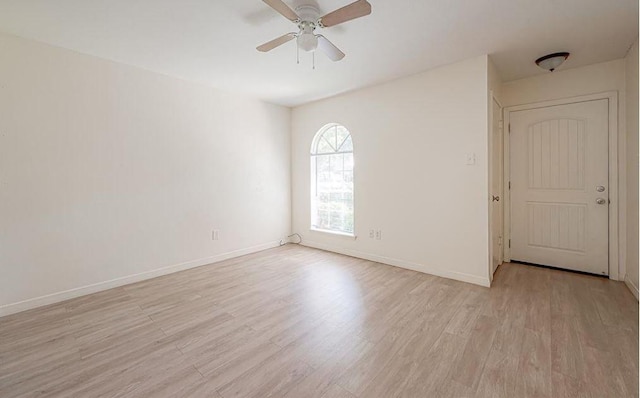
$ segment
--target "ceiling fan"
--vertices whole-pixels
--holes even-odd
[[[263,0],[265,3],[298,26],[299,31],[289,33],[268,42],[257,47],[257,51],[267,52],[296,38],[298,48],[307,52],[313,52],[318,48],[328,56],[332,61],[338,61],[344,58],[345,54],[322,35],[315,33],[316,28],[327,28],[361,17],[371,14],[371,4],[366,0],[358,0],[348,5],[320,17],[319,10],[313,5],[302,5],[293,10],[281,0]]]

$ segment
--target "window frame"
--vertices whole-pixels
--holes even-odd
[[[355,166],[353,137],[350,130],[338,123],[331,123],[324,126],[316,132],[312,141],[310,153],[310,216],[309,220],[310,224],[310,231],[324,233],[349,238],[356,239],[355,204]],[[316,205],[318,186],[317,157],[322,156],[343,155],[346,154],[351,154],[354,163],[351,170],[352,180],[351,204],[353,209],[353,214],[352,218],[353,228],[351,232],[339,230],[326,229],[314,226],[314,221],[317,217]],[[332,129],[342,127],[348,134],[348,138],[344,139],[335,152],[330,152],[318,153],[318,146],[325,133]],[[344,144],[349,138],[351,141],[352,149],[348,151],[342,151],[340,150]]]

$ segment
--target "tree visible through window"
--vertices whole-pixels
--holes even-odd
[[[354,234],[354,183],[353,174],[354,164],[352,139],[348,130],[340,125],[333,124],[326,126],[317,133],[314,139],[311,150],[311,223],[312,229],[350,234]]]

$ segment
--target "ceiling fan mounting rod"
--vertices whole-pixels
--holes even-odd
[[[315,23],[307,21],[303,21],[298,24],[300,31],[299,35],[300,34],[305,33],[309,34],[314,32],[317,26]]]

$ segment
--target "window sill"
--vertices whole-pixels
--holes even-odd
[[[354,240],[358,237],[354,234],[342,232],[329,230],[317,229],[312,227],[309,231],[314,232],[336,236],[342,238]]]

